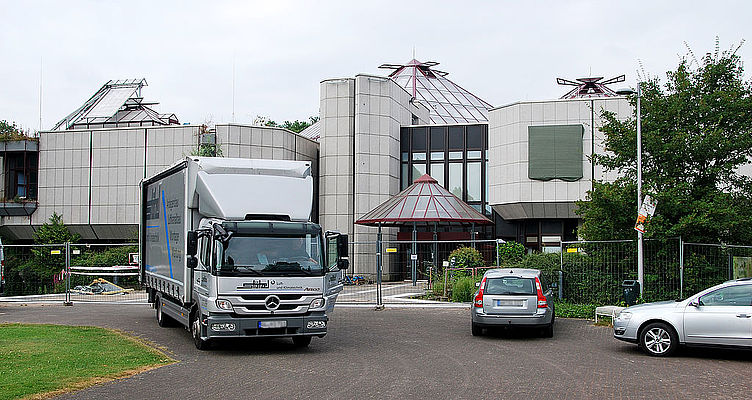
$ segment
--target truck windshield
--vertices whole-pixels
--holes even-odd
[[[320,235],[310,234],[270,236],[266,235],[240,235],[236,234],[231,237],[222,251],[221,257],[218,257],[217,274],[225,276],[296,276],[323,275],[324,271],[322,256],[322,244]]]

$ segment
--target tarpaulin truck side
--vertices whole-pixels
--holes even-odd
[[[140,253],[141,279],[147,290],[149,302],[154,304],[158,324],[163,327],[176,322],[190,330],[197,348],[206,349],[214,340],[235,337],[291,337],[297,346],[307,346],[313,336],[323,337],[327,333],[328,317],[342,288],[341,271],[347,267],[347,236],[334,232],[323,232],[318,224],[310,222],[313,199],[313,181],[309,162],[197,157],[189,157],[141,183]]]

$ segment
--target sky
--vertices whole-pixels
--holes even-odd
[[[117,1],[0,1],[0,55],[0,120],[13,121],[32,132],[40,128],[40,82],[41,86],[41,129],[48,129],[78,107],[110,79],[146,78],[148,85],[141,93],[148,101],[158,101],[157,111],[175,113],[182,123],[232,123],[234,87],[234,121],[249,124],[259,115],[278,122],[318,116],[320,80],[355,76],[359,73],[387,75],[389,71],[377,69],[382,63],[406,63],[414,55],[420,61],[439,61],[437,69],[449,72],[449,78],[496,107],[522,100],[541,100],[558,98],[570,89],[556,85],[556,77],[571,79],[589,76],[613,77],[625,73],[627,81],[616,86],[635,86],[639,72],[663,78],[691,49],[697,57],[714,50],[717,36],[722,50],[736,47],[743,39],[752,39],[752,1],[442,1],[420,2],[388,1],[375,2],[341,1]],[[746,63],[752,56],[752,43],[745,43],[737,52]]]

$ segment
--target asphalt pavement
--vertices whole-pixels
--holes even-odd
[[[752,390],[752,351],[688,349],[671,358],[652,358],[639,352],[637,346],[613,340],[611,328],[595,326],[584,320],[557,319],[554,339],[539,338],[535,331],[504,331],[477,338],[470,335],[469,311],[464,309],[404,308],[377,311],[366,308],[338,308],[332,316],[329,334],[323,339],[315,338],[308,349],[295,349],[289,339],[228,341],[209,351],[196,350],[187,331],[181,328],[161,328],[156,325],[153,309],[142,305],[77,304],[73,306],[0,304],[0,322],[24,322],[103,326],[123,330],[163,346],[178,363],[137,375],[62,396],[77,399],[193,399],[204,398],[259,399],[428,398],[435,399],[486,398],[511,399],[646,398],[669,399],[731,398],[748,399]]]

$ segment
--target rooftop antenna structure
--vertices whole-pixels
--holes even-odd
[[[38,132],[41,132],[42,128],[42,93],[43,95],[42,87],[43,83],[42,82],[42,67],[43,69],[42,62],[42,56],[40,56],[39,82],[39,123]]]
[[[418,102],[429,110],[429,121],[436,124],[487,122],[488,118],[488,110],[492,108],[491,105],[447,78],[448,73],[434,68],[440,63],[433,61],[420,61],[414,58],[403,64],[381,64],[379,68],[392,70],[388,76],[400,86]],[[413,121],[419,121],[416,116]]]
[[[235,64],[236,66],[235,59],[235,53],[233,53],[232,75],[232,122],[235,122]]]
[[[574,81],[562,78],[557,78],[556,81],[558,85],[573,86],[575,87],[560,98],[563,99],[586,98],[609,97],[619,96],[618,94],[606,86],[608,85],[625,81],[625,75],[622,75],[602,81],[603,77],[596,77],[578,78]]]

